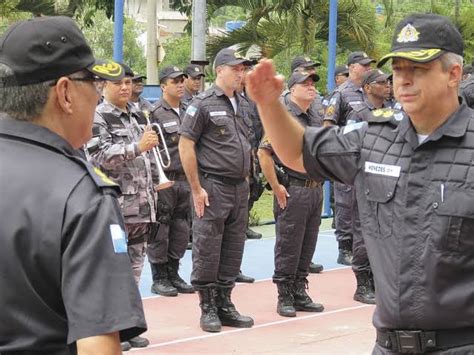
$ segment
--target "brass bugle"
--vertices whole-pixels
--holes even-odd
[[[159,134],[159,138],[163,145],[163,150],[165,153],[167,161],[167,164],[165,165],[162,157],[161,152],[157,147],[152,148],[152,150],[157,167],[159,179],[159,184],[155,186],[155,190],[159,191],[170,187],[174,185],[175,181],[172,181],[167,178],[163,169],[163,168],[167,168],[170,166],[171,160],[168,148],[166,144],[165,138],[160,126],[156,123],[151,123],[149,119],[148,114],[145,114],[147,125],[151,125],[152,128]]]

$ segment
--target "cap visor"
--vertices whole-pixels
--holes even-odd
[[[191,73],[187,75],[190,77],[195,78],[200,76],[205,77],[205,74],[202,73],[192,74]]]
[[[239,59],[237,60],[231,61],[227,63],[224,64],[227,65],[232,66],[236,65],[243,64],[247,66],[253,65],[251,64],[253,63],[249,60],[243,59]]]
[[[376,60],[369,58],[365,58],[367,59],[363,59],[357,62],[358,63],[362,65],[366,65],[372,63],[376,63]]]
[[[444,51],[440,49],[405,49],[404,51],[400,51],[392,52],[386,55],[379,60],[377,67],[383,66],[389,59],[394,58],[401,58],[420,63],[426,63],[436,59],[444,53]]]
[[[317,62],[309,62],[307,63],[306,63],[302,65],[301,66],[305,68],[317,67],[321,66],[321,63]]]
[[[132,80],[147,79],[147,76],[141,75],[140,75],[133,77]]]
[[[316,82],[320,80],[320,77],[316,74],[308,74],[302,77],[298,80],[295,83],[299,84],[304,82],[305,81],[309,78],[310,78],[314,81],[312,82]]]
[[[189,76],[183,72],[176,72],[174,73],[173,73],[167,76],[169,78],[173,78],[171,79],[177,78],[181,76],[183,76],[187,78]]]
[[[122,79],[125,75],[125,71],[121,65],[117,63],[112,61],[96,60],[97,61],[85,69],[95,75],[103,79],[111,81],[117,81]]]

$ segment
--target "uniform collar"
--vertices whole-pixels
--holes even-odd
[[[158,102],[156,106],[158,107],[159,106],[163,107],[164,109],[168,111],[172,111],[176,113],[176,112],[163,97],[161,97]],[[184,110],[183,102],[181,101],[180,100],[179,109],[180,111]]]
[[[80,157],[77,150],[72,147],[66,140],[54,132],[45,127],[28,122],[16,120],[4,113],[0,113],[0,134],[19,138],[29,142],[32,144],[42,146],[50,150],[53,150],[66,155]]]
[[[453,137],[455,138],[464,136],[470,121],[473,117],[472,111],[463,103],[448,119],[445,123],[429,136],[423,143],[423,144],[429,141],[437,141],[443,136]],[[415,148],[419,145],[416,132],[410,120],[407,115],[400,123],[398,126],[398,130],[401,136]]]
[[[128,113],[126,113],[120,109],[115,105],[109,102],[104,98],[104,100],[102,104],[103,106],[103,112],[108,112],[112,114],[117,117],[119,117],[123,114],[127,115],[131,113],[135,114],[139,111],[134,105],[129,102],[127,102],[127,106]]]
[[[304,118],[307,120],[309,120],[308,113],[303,111],[302,110],[298,105],[291,100],[291,97],[289,97],[288,100],[288,110],[293,114],[296,116]]]
[[[227,96],[223,90],[216,84],[212,84],[214,85],[212,87],[217,96]],[[234,96],[233,97],[237,99],[237,102],[239,98],[237,97],[239,96],[237,92],[235,90],[234,92]]]

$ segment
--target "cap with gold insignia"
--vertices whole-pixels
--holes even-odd
[[[174,79],[181,76],[187,77],[187,75],[177,67],[175,66],[170,66],[163,68],[159,73],[159,80],[161,83],[164,79],[171,78],[169,79]]]
[[[0,62],[6,65],[12,69],[13,75],[0,78],[0,86],[21,86],[39,83],[60,78],[81,70],[87,70],[97,77],[108,80],[121,80],[125,74],[122,66],[112,61],[96,60],[82,32],[71,18],[62,16],[54,17],[40,17],[18,22],[9,27],[0,39]]]
[[[391,52],[381,58],[377,65],[379,67],[383,65],[389,58],[402,58],[421,63],[429,62],[436,59],[446,52],[451,52],[463,56],[464,46],[462,36],[452,22],[446,17],[434,14],[413,14],[404,19],[397,25],[392,41]]]
[[[202,70],[201,66],[194,64],[190,64],[184,68],[184,73],[188,75],[188,77],[194,78],[200,76],[205,77],[205,75]]]
[[[233,66],[237,65],[242,64],[249,66],[251,65],[251,61],[249,60],[239,56],[234,49],[228,48],[224,48],[218,52],[215,58],[214,67],[215,68],[221,65],[226,65]]]
[[[308,57],[302,56],[298,56],[293,59],[293,60],[291,64],[291,69],[292,73],[296,69],[300,67],[304,68],[308,68],[321,66],[321,63],[312,60]]]
[[[297,72],[293,72],[288,81],[288,88],[291,89],[295,84],[299,84],[304,82],[305,81],[310,78],[315,82],[319,81],[320,77],[316,74],[312,74],[303,71],[301,72],[295,71]]]
[[[376,61],[368,56],[365,52],[361,51],[357,51],[349,54],[348,58],[347,65],[356,64],[366,65],[371,63],[375,63]]]

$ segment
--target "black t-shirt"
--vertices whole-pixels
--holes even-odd
[[[2,307],[0,314],[0,352],[20,350],[33,350],[61,354],[75,354],[75,340],[118,331],[123,340],[142,333],[146,328],[141,300],[133,276],[127,252],[125,230],[116,195],[115,184],[83,160],[80,154],[61,138],[47,129],[28,123],[15,121],[3,116],[0,120],[0,240],[0,303]]]

